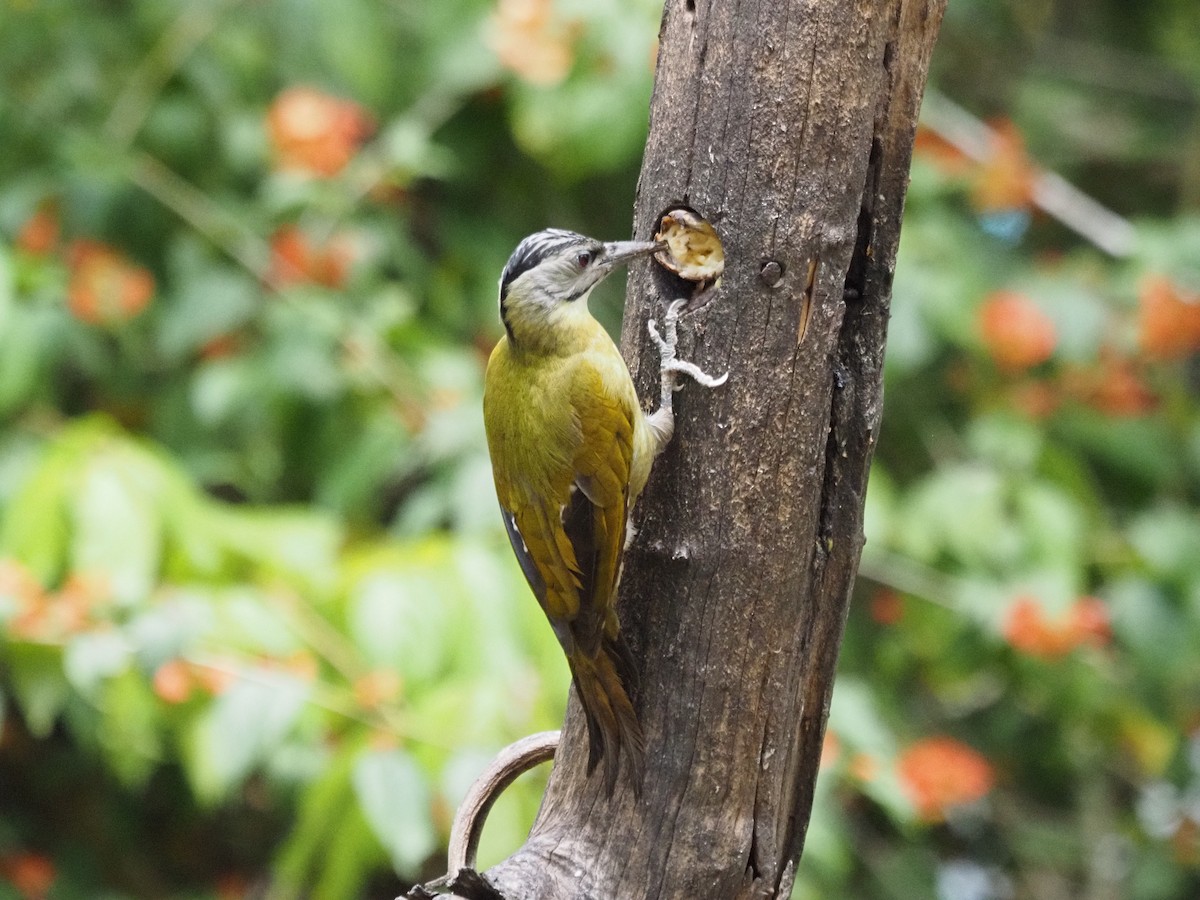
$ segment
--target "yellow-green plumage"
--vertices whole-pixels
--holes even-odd
[[[587,724],[589,743],[588,774],[604,759],[607,790],[612,793],[624,757],[635,791],[640,788],[644,762],[643,735],[629,695],[637,681],[637,666],[620,631],[614,604],[630,511],[646,483],[655,457],[669,440],[674,426],[672,396],[681,372],[712,388],[724,382],[675,357],[675,325],[685,300],[676,300],[667,307],[662,336],[651,321],[648,329],[660,352],[660,408],[650,416],[643,415],[630,375],[614,343],[586,309],[589,292],[618,265],[663,248],[654,242],[600,242],[566,230],[548,229],[523,239],[511,256],[500,279],[500,313],[507,333],[492,353],[486,374],[484,416],[498,499],[509,539],[521,568],[567,656]]]
[[[484,416],[498,497],[514,547],[532,587],[566,653],[588,721],[590,743],[589,772],[603,757],[610,789],[616,777],[619,754],[628,758],[637,785],[642,767],[642,734],[627,693],[637,673],[619,632],[615,596],[629,512],[647,480],[658,442],[640,407],[629,373],[611,338],[580,304],[565,321],[555,322],[553,342],[504,337],[492,353],[486,374]]]

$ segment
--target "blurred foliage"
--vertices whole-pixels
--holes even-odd
[[[516,240],[549,222],[605,236],[624,236],[644,137],[659,6],[649,0],[461,0],[201,2],[25,0],[6,5],[0,60],[0,506],[0,898],[383,898],[436,873],[455,804],[500,745],[560,721],[568,677],[498,529],[478,413],[482,363],[497,332],[494,280]],[[825,768],[794,896],[1184,900],[1200,893],[1200,284],[1200,30],[1191,1],[954,0],[934,62],[934,85],[996,125],[990,159],[971,162],[936,132],[921,132],[910,190],[889,337],[887,412],[868,502],[868,543],[832,711]],[[1137,223],[1134,252],[1114,261],[1036,210],[1033,182],[1048,165]],[[520,841],[539,799],[544,771],[521,781],[492,812],[481,862],[495,861]],[[621,290],[609,285],[596,311],[615,327]]]

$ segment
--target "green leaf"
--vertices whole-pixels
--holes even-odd
[[[275,658],[287,657],[303,648],[297,637],[290,628],[282,627],[279,609],[271,606],[264,592],[247,585],[236,584],[213,595],[216,628],[213,638],[228,646],[236,646],[242,649]]]
[[[85,696],[92,696],[103,681],[127,669],[132,661],[133,653],[128,639],[120,631],[97,631],[78,635],[69,641],[64,651],[63,666],[66,677],[71,686]]]
[[[1150,490],[1179,480],[1181,460],[1164,422],[1151,418],[1123,419],[1104,415],[1090,410],[1067,407],[1052,422],[1052,431],[1063,436],[1074,445],[1081,454],[1092,458],[1108,481],[1110,490],[1124,494]]]
[[[138,789],[143,787],[159,762],[162,752],[162,741],[160,735],[160,706],[152,692],[149,684],[139,671],[128,668],[105,682],[102,696],[98,705],[102,713],[97,735],[109,766],[125,785]]]
[[[198,588],[176,588],[153,604],[138,611],[122,629],[140,664],[147,669],[153,669],[169,660],[183,655],[196,646],[202,638],[211,633],[216,619],[217,591]]]
[[[1139,656],[1150,666],[1144,673],[1160,676],[1175,666],[1183,669],[1194,668],[1194,655],[1187,649],[1192,640],[1181,614],[1174,606],[1165,600],[1162,587],[1142,578],[1129,576],[1111,581],[1106,585],[1103,593],[1111,611],[1114,631]]]
[[[867,547],[886,547],[886,536],[894,528],[899,527],[896,523],[897,493],[895,483],[883,466],[877,463],[871,470],[864,509],[864,519],[863,530]]]
[[[300,798],[291,831],[274,859],[273,877],[282,896],[288,898],[297,897],[312,880],[312,872],[326,856],[329,834],[351,815],[358,812],[351,783],[352,772],[360,750],[357,742],[341,746],[327,762],[319,776],[306,786]]]
[[[352,807],[332,831],[320,857],[318,875],[311,893],[311,900],[343,900],[348,897],[362,897],[370,874],[381,869],[386,862],[372,829],[356,807]],[[407,870],[414,880],[419,870]]]
[[[342,435],[339,442],[341,450],[321,476],[318,497],[321,505],[348,512],[358,509],[370,509],[381,504],[378,488],[397,472],[404,450],[411,442],[407,430],[397,417],[377,417],[366,423],[352,435]]]
[[[897,529],[891,537],[898,549],[922,562],[937,563],[947,558],[966,567],[992,567],[998,570],[1009,570],[1019,560],[1023,538],[1006,511],[1006,484],[1000,473],[985,465],[960,464],[936,470],[915,486],[897,508]]]
[[[250,563],[262,573],[286,578],[290,582],[300,582],[312,589],[322,590],[331,586],[336,576],[338,550],[343,539],[342,529],[337,520],[318,511],[295,508],[259,509],[212,506],[210,510],[212,525],[222,537],[229,554]]]
[[[425,775],[414,759],[405,751],[397,749],[384,751],[366,751],[359,759],[354,769],[353,782],[358,801],[377,838],[386,849],[398,873],[416,873],[423,862],[436,849],[437,839],[431,816],[431,796]]]
[[[412,689],[427,687],[445,669],[452,654],[455,635],[451,626],[458,586],[440,548],[432,542],[425,542],[416,553],[381,553],[372,559],[364,559],[357,567],[349,594],[349,624],[351,636],[375,665],[395,664],[409,681]]]
[[[870,754],[883,762],[896,758],[896,740],[891,728],[886,724],[877,707],[873,693],[867,684],[856,678],[840,678],[837,683],[830,709],[829,726],[843,740],[855,749]]]
[[[49,360],[52,356],[54,331],[60,317],[56,311],[44,309],[14,309],[5,314],[0,308],[0,416],[9,415],[24,405],[42,384]]]
[[[375,104],[386,103],[392,83],[391,73],[395,64],[394,50],[390,43],[388,30],[381,27],[379,8],[372,2],[361,0],[344,0],[336,5],[315,4],[311,6],[316,18],[316,35],[325,65],[342,80],[353,88],[354,94]]]
[[[898,822],[910,821],[913,815],[912,805],[902,790],[893,765],[897,755],[897,748],[894,734],[879,712],[874,695],[866,683],[859,680],[841,678],[837,684],[831,704],[829,726],[842,739],[857,751],[869,754],[879,765],[878,773],[863,784],[862,790],[884,808]]]
[[[11,256],[6,247],[0,244],[0,335],[6,333],[9,327],[13,311],[15,307],[13,285],[13,269]]]
[[[83,475],[77,491],[71,500],[71,565],[74,570],[105,574],[113,594],[127,604],[146,597],[157,582],[161,555],[161,523],[156,500],[157,468],[146,455],[129,452],[119,445],[95,457]]]
[[[242,326],[254,315],[261,300],[261,290],[249,278],[224,269],[211,268],[190,276],[161,317],[158,339],[161,351],[169,359],[178,361],[187,354],[194,352],[205,344]]]
[[[1019,472],[1029,472],[1038,461],[1044,442],[1044,435],[1035,425],[1006,411],[979,415],[970,424],[966,438],[973,455],[1004,470]]]
[[[1196,574],[1200,567],[1197,562],[1200,551],[1200,521],[1195,510],[1175,506],[1163,505],[1147,511],[1135,519],[1128,529],[1128,538],[1139,554],[1157,575],[1185,579]]]
[[[187,749],[188,774],[198,799],[206,803],[214,803],[226,796],[276,747],[287,737],[304,709],[311,691],[309,684],[282,673],[258,670],[245,675],[217,698],[192,731]]]
[[[58,647],[33,643],[16,642],[6,645],[5,660],[10,676],[13,695],[32,734],[39,738],[48,737],[70,697],[70,688],[63,673],[62,654]]]
[[[64,500],[76,481],[74,473],[77,462],[74,454],[65,452],[61,442],[54,446],[31,474],[6,509],[0,529],[0,546],[5,554],[13,556],[28,567],[44,586],[57,581],[64,567],[69,531]]]
[[[1023,556],[1030,564],[1055,568],[1080,581],[1082,577],[1082,560],[1087,536],[1084,517],[1075,498],[1039,480],[1023,482],[1014,492],[1013,502],[1019,514],[1020,526],[1025,536],[1026,550]]]
[[[244,412],[255,391],[262,388],[251,360],[240,358],[218,359],[199,365],[192,376],[190,387],[190,405],[196,417],[206,426],[215,426],[223,424]]]

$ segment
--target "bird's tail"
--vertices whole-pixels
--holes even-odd
[[[621,757],[625,758],[635,793],[640,793],[644,769],[645,754],[643,733],[628,693],[636,685],[637,669],[627,646],[619,634],[613,638],[605,637],[599,653],[593,657],[579,650],[569,656],[575,687],[585,715],[589,740],[588,775],[592,774],[599,762],[603,759],[607,794],[611,796],[615,788]]]

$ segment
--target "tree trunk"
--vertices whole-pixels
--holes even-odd
[[[624,789],[607,801],[600,777],[585,777],[586,738],[578,705],[572,700],[550,786],[526,845],[486,875],[504,898],[659,899],[787,898],[807,827],[843,625],[862,544],[863,493],[881,414],[882,364],[894,261],[920,97],[945,0],[667,0],[649,134],[636,205],[635,236],[648,239],[660,212],[683,202],[714,222],[725,243],[727,268],[722,288],[709,306],[680,320],[681,355],[715,374],[730,370],[728,385],[710,392],[689,384],[677,397],[677,435],[656,467],[636,515],[640,534],[627,554],[620,596],[622,621],[643,672],[637,704],[647,738],[647,773],[641,798]],[[646,262],[631,272],[622,345],[643,397],[656,397],[657,357],[645,328],[665,302],[663,274]]]

